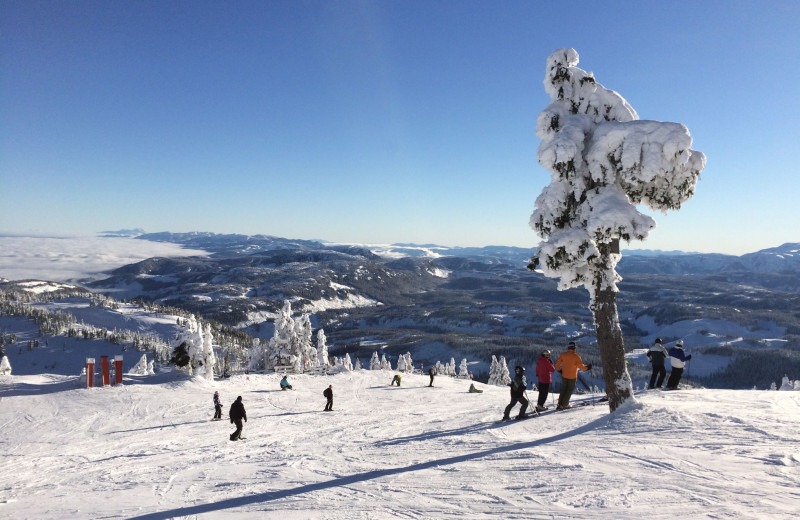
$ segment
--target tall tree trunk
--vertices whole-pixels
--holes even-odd
[[[594,301],[590,306],[594,318],[597,340],[603,367],[603,373],[609,405],[611,412],[615,411],[624,401],[633,395],[632,382],[626,366],[623,337],[619,321],[616,300],[616,292],[608,287],[601,288],[598,280]]]

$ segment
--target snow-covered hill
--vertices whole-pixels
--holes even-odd
[[[295,391],[279,391],[277,375],[241,375],[215,382],[192,379],[171,371],[151,376],[126,376],[122,386],[85,389],[78,378],[48,375],[0,377],[0,444],[4,461],[0,468],[0,518],[58,520],[66,518],[143,519],[392,519],[549,519],[796,518],[800,494],[800,392],[701,390],[646,393],[611,415],[605,405],[580,407],[519,422],[498,423],[509,397],[507,388],[480,386],[482,394],[467,393],[468,381],[437,377],[431,389],[426,376],[404,375],[401,388],[388,386],[393,373],[361,371],[331,376],[289,376]],[[226,408],[240,394],[248,412],[243,442],[228,441],[232,426],[227,421],[213,422],[212,393],[219,391]],[[334,412],[324,413],[322,389],[334,385]]]

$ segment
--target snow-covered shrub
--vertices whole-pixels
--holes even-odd
[[[0,360],[0,375],[11,375],[12,369],[9,360],[7,356],[3,356]]]
[[[369,369],[372,370],[380,370],[381,368],[381,364],[377,351],[375,351],[372,356],[370,360]]]

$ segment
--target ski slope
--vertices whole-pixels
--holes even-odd
[[[85,389],[76,377],[49,375],[0,376],[0,453],[0,518],[51,520],[70,518],[119,519],[403,519],[551,519],[796,518],[800,497],[800,392],[705,390],[645,393],[613,414],[600,404],[508,423],[498,422],[509,399],[508,389],[477,384],[483,394],[466,393],[470,382],[438,376],[430,389],[427,376],[406,375],[400,388],[389,386],[392,372],[358,371],[330,376],[288,376],[296,390],[280,392],[277,374],[241,375],[211,383],[175,372],[162,372],[152,376],[125,376],[123,386]],[[225,418],[231,402],[241,394],[248,416],[241,442],[228,441],[233,427],[227,420],[212,422],[214,390],[221,393]],[[334,412],[325,413],[322,391],[330,383],[334,389]]]

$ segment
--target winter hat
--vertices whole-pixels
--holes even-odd
[[[242,401],[242,397],[240,396],[238,396],[237,399],[237,401]]]
[[[662,339],[660,338],[656,338],[655,343],[661,344],[662,343]]]
[[[568,345],[568,349],[576,349],[576,343],[574,341],[570,341]]]

